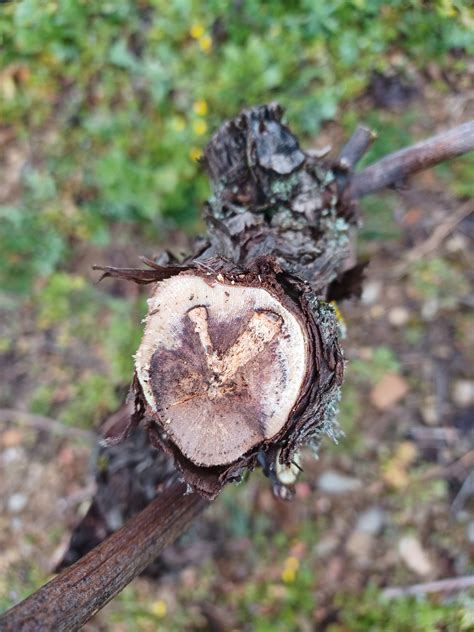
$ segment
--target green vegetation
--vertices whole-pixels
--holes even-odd
[[[374,384],[378,382],[386,373],[393,372],[398,372],[400,368],[399,364],[393,352],[389,347],[383,346],[378,346],[370,350],[370,358],[362,360],[358,359],[354,359],[351,364],[354,375],[357,376],[358,381],[365,381]]]
[[[447,261],[439,257],[433,257],[421,260],[412,267],[410,274],[413,295],[426,302],[429,301],[435,302],[438,307],[445,309],[454,309],[458,304],[461,297],[469,295],[469,285],[467,280],[462,271],[458,269]]]
[[[110,296],[93,285],[81,275],[55,271],[32,295],[31,304],[35,317],[35,330],[49,339],[57,351],[49,365],[52,371],[45,372],[41,363],[30,368],[37,384],[29,404],[32,412],[48,415],[55,411],[65,423],[76,426],[89,427],[97,424],[123,400],[133,369],[132,355],[138,346],[141,334],[139,326],[140,316],[145,307],[124,299]],[[82,366],[80,359],[84,347],[97,356]],[[57,362],[57,370],[52,369]]]
[[[23,196],[1,207],[3,244],[0,271],[3,287],[26,290],[34,277],[49,275],[69,258],[76,243],[110,244],[115,226],[126,224],[125,236],[136,231],[155,240],[163,237],[165,228],[174,224],[194,231],[200,206],[208,187],[196,161],[210,133],[227,117],[234,115],[242,106],[276,99],[288,107],[295,130],[306,136],[316,133],[322,122],[339,114],[341,104],[362,94],[373,71],[390,68],[394,51],[401,70],[407,63],[421,67],[434,59],[444,64],[451,49],[474,51],[469,2],[446,0],[426,3],[419,0],[340,0],[323,4],[306,1],[262,3],[252,0],[237,4],[228,0],[214,0],[201,5],[190,0],[94,3],[77,0],[24,0],[3,5],[0,17],[0,45],[3,57],[0,79],[0,118],[13,132],[26,159],[20,177]],[[449,62],[461,73],[468,61],[460,57]],[[402,138],[392,125],[396,145],[410,138],[406,132]],[[346,123],[350,128],[354,122],[348,115]]]
[[[343,606],[341,624],[337,624],[330,627],[328,632],[378,632],[430,632],[441,630],[448,632],[470,632],[473,628],[473,622],[471,614],[471,603],[463,604],[462,600],[454,601],[447,605],[437,604],[435,599],[424,598],[420,599],[406,597],[392,601],[387,601],[375,588],[371,586],[361,598],[340,598],[340,602]]]

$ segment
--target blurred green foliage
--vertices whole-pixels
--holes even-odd
[[[451,189],[455,195],[461,197],[474,198],[474,178],[471,177],[474,172],[474,157],[472,152],[455,160],[435,166],[435,171],[445,185]]]
[[[133,225],[133,230],[154,238],[170,224],[194,230],[198,207],[208,187],[196,161],[211,131],[245,105],[276,99],[289,108],[296,132],[308,136],[315,133],[323,120],[336,117],[340,103],[363,93],[372,71],[413,62],[419,67],[434,60],[443,61],[450,50],[474,50],[469,2],[458,0],[397,0],[387,3],[377,0],[336,0],[330,3],[315,3],[308,0],[271,2],[216,0],[201,4],[186,0],[133,2],[126,0],[96,4],[85,0],[23,0],[2,5],[0,20],[0,45],[2,52],[0,120],[12,128],[28,159],[21,175],[22,197],[1,209],[3,246],[0,270],[2,285],[15,290],[26,290],[32,277],[48,275],[70,256],[72,245],[85,240],[100,245],[110,242],[114,223]],[[452,61],[461,71],[467,62],[460,56]]]
[[[145,310],[145,299],[137,302],[111,296],[94,286],[80,275],[63,272],[54,272],[46,282],[33,290],[31,302],[35,316],[36,331],[44,333],[57,351],[60,364],[52,379],[51,371],[45,373],[41,364],[30,368],[38,385],[31,395],[30,408],[33,412],[47,415],[59,410],[62,421],[70,425],[89,427],[99,423],[107,414],[117,408],[123,400],[125,393],[124,386],[128,384],[133,373],[133,363],[132,356],[139,344],[141,333],[139,325],[141,315]],[[90,357],[80,362],[84,347],[96,355],[95,361]]]
[[[470,289],[469,283],[463,272],[448,261],[440,257],[431,257],[420,260],[414,264],[410,270],[410,276],[413,295],[425,301],[435,302],[437,307],[444,309],[452,309],[456,308],[461,297],[469,295]]]
[[[373,385],[377,383],[386,373],[397,373],[400,369],[400,365],[392,349],[386,346],[375,346],[370,351],[370,357],[365,359],[354,358],[351,363],[353,373],[358,382],[367,382]]]
[[[432,632],[436,630],[442,630],[446,632],[470,632],[473,628],[470,613],[471,604],[464,605],[462,599],[454,600],[450,603],[444,604],[437,603],[435,599],[406,597],[388,601],[374,586],[368,588],[365,594],[357,599],[351,596],[339,598],[339,605],[344,606],[341,610],[341,623],[329,627],[328,632],[379,632]]]

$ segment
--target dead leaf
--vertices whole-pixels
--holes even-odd
[[[1,438],[1,443],[3,447],[8,448],[16,446],[22,443],[23,439],[23,433],[15,429],[9,429],[2,433]]]
[[[398,551],[401,558],[407,567],[418,575],[425,577],[431,575],[433,571],[433,565],[418,539],[413,536],[403,536],[399,542]]]
[[[405,214],[402,220],[402,225],[407,226],[411,226],[415,225],[420,221],[423,216],[423,211],[417,207],[413,207],[408,210]]]
[[[388,410],[404,397],[408,391],[408,384],[404,378],[395,373],[387,373],[376,385],[372,390],[370,394],[370,401],[378,410],[383,411]]]
[[[388,461],[384,469],[383,476],[384,481],[392,487],[396,489],[404,489],[409,485],[410,479],[407,470],[413,464],[417,457],[417,453],[416,444],[406,441],[399,445],[394,456]]]

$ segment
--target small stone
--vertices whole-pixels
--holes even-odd
[[[27,503],[27,498],[24,494],[16,493],[11,496],[8,500],[7,506],[9,513],[18,513],[22,511],[25,507]]]
[[[356,530],[362,532],[372,535],[377,535],[381,530],[384,524],[384,512],[378,507],[371,507],[360,514],[357,521]]]
[[[359,490],[362,486],[361,481],[353,477],[350,477],[333,470],[330,470],[323,473],[320,477],[318,483],[319,490],[331,495],[337,495]]]
[[[421,415],[425,424],[429,426],[437,426],[439,423],[439,415],[438,408],[436,404],[436,398],[432,396],[428,396],[425,400],[424,406],[420,409]]]
[[[124,521],[122,513],[119,508],[114,508],[107,512],[106,518],[107,526],[111,531],[115,531],[122,527]]]
[[[408,323],[410,316],[409,311],[405,307],[399,306],[391,309],[388,315],[388,319],[391,325],[395,327],[402,327]]]
[[[466,237],[460,234],[455,234],[445,242],[445,249],[450,253],[465,252],[469,247],[468,241]]]
[[[440,359],[445,360],[449,360],[452,354],[452,347],[446,344],[441,344],[433,347],[432,352],[433,356]]]
[[[364,346],[360,347],[357,354],[359,358],[360,359],[364,361],[371,361],[373,358],[373,348],[371,347],[362,347]]]
[[[373,305],[379,298],[382,287],[382,283],[379,281],[372,281],[365,284],[361,298],[362,304],[367,305]]]
[[[372,390],[370,394],[370,398],[371,402],[378,410],[382,411],[387,410],[393,406],[405,396],[408,391],[408,384],[404,378],[395,373],[387,373],[376,385]]]
[[[18,533],[22,531],[24,528],[24,524],[22,520],[18,517],[14,517],[11,521],[10,526],[12,530],[13,531]]]
[[[421,315],[424,321],[430,321],[434,319],[437,314],[439,310],[439,302],[436,298],[432,298],[427,300],[422,306],[421,311]]]
[[[10,447],[5,449],[1,457],[1,458],[6,465],[10,464],[23,458],[25,453],[21,447]]]
[[[63,468],[69,467],[73,464],[75,460],[75,456],[74,451],[70,446],[65,446],[59,453],[57,459],[58,464]]]
[[[352,556],[361,560],[369,560],[371,550],[373,546],[373,537],[371,534],[356,530],[350,535],[346,545],[347,552]]]
[[[0,442],[5,448],[9,448],[14,447],[20,444],[23,440],[23,434],[19,431],[15,429],[9,429],[2,433],[1,437]]]
[[[466,530],[467,538],[470,544],[474,544],[474,521],[471,521],[467,526]]]
[[[420,576],[426,577],[433,572],[433,566],[428,556],[418,539],[413,536],[405,536],[400,539],[398,547],[399,555],[407,567],[415,573]]]
[[[306,482],[298,482],[295,486],[296,493],[296,497],[302,500],[307,500],[311,495],[312,491],[310,485]]]
[[[331,554],[338,548],[339,544],[339,539],[334,535],[329,534],[323,537],[319,540],[315,547],[315,552],[319,557],[323,557],[327,556]]]
[[[195,588],[199,581],[198,570],[194,567],[188,567],[181,571],[180,576],[180,583],[186,588],[190,589]]]
[[[378,304],[376,304],[371,307],[369,311],[371,318],[376,319],[377,319],[383,316],[385,312],[385,310],[382,305]]]
[[[454,403],[459,407],[466,408],[474,404],[474,381],[462,379],[456,381],[453,386],[453,392],[452,394]]]

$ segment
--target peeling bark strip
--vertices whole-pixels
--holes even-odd
[[[338,184],[335,173],[319,159],[303,153],[293,133],[281,122],[282,110],[273,104],[248,110],[226,124],[215,134],[205,151],[205,162],[214,191],[204,211],[210,236],[197,242],[194,255],[181,263],[171,260],[147,261],[149,270],[104,269],[104,274],[156,285],[150,301],[143,339],[135,357],[135,413],[130,427],[142,420],[153,444],[172,456],[189,486],[209,498],[214,498],[226,482],[240,480],[245,472],[261,463],[279,495],[289,495],[282,482],[293,478],[292,470],[299,448],[307,442],[317,446],[323,432],[335,435],[335,416],[343,372],[343,360],[338,341],[338,324],[331,304],[331,283],[338,283],[338,294],[348,295],[351,291],[344,279],[360,278],[360,266],[351,274],[350,232],[357,219],[353,208],[338,204]],[[107,438],[110,443],[121,439],[126,431]]]

